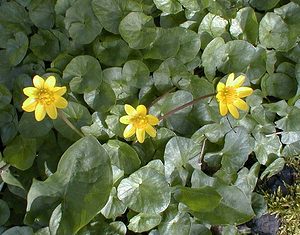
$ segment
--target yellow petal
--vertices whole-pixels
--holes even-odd
[[[125,107],[125,112],[129,115],[135,115],[137,112],[131,105],[125,104],[124,109]]]
[[[37,103],[36,99],[31,97],[29,98],[28,98],[23,102],[22,109],[27,112],[31,112],[35,110]]]
[[[236,99],[233,103],[233,105],[237,107],[237,108],[241,110],[246,111],[248,110],[248,105],[244,100],[237,98],[239,99]]]
[[[66,99],[62,97],[56,97],[55,102],[56,103],[54,103],[57,108],[62,108],[60,109],[65,108],[68,106],[68,103]]]
[[[145,116],[147,114],[147,110],[145,106],[143,105],[138,105],[136,109],[138,114],[143,115],[141,116]]]
[[[226,82],[226,86],[232,86],[232,82],[234,81],[234,73],[233,73],[229,74],[229,75]]]
[[[147,120],[147,122],[151,125],[157,125],[159,123],[159,119],[155,116],[149,114],[149,115],[146,116]]]
[[[57,117],[57,110],[54,104],[50,104],[52,105],[48,105],[44,108],[46,108],[46,112],[51,119],[56,119]]]
[[[238,88],[239,87],[243,84],[245,80],[245,76],[243,75],[241,75],[235,79],[231,84],[231,86]]]
[[[55,95],[61,96],[65,94],[67,89],[66,88],[65,86],[61,87],[55,87],[51,90],[55,93]]]
[[[136,134],[138,142],[143,143],[145,139],[145,129],[140,129],[139,127],[136,131]]]
[[[129,124],[125,129],[123,133],[124,138],[128,138],[135,134],[136,128],[131,124]]]
[[[38,89],[34,87],[27,87],[23,89],[23,92],[26,96],[31,97],[36,97],[38,93]]]
[[[222,102],[220,102],[219,105],[219,110],[221,115],[224,116],[228,113],[228,109],[226,104]]]
[[[253,89],[249,87],[240,87],[236,89],[237,92],[237,96],[240,98],[246,97],[252,94],[253,93]]]
[[[148,134],[152,137],[155,137],[156,136],[156,132],[155,128],[154,128],[150,125],[149,124],[145,127],[147,128],[145,129]]]
[[[43,105],[38,103],[35,110],[35,117],[37,121],[39,121],[43,120],[46,114],[46,111]]]
[[[219,92],[218,92],[216,96],[216,97],[219,103],[220,102],[224,99],[224,97],[223,93]]]
[[[217,85],[217,92],[219,92],[223,90],[224,90],[225,86],[225,84],[221,82],[220,81]]]
[[[37,75],[35,77],[34,75],[33,82],[33,83],[36,88],[40,88],[40,89],[44,88],[44,79]]]
[[[239,113],[237,109],[234,105],[230,104],[227,105],[229,111],[234,118],[237,119],[239,118]]]
[[[126,116],[122,116],[120,119],[120,122],[124,124],[129,124],[131,119],[131,116],[127,115],[124,115]]]
[[[55,86],[56,82],[56,78],[53,76],[49,76],[46,80],[44,84],[44,88],[52,90]]]

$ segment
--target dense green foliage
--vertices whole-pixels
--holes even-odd
[[[72,235],[124,234],[129,231],[137,233],[145,232],[155,235],[190,235],[194,234],[211,235],[210,227],[214,225],[224,225],[224,234],[238,234],[238,226],[267,211],[264,197],[254,192],[258,179],[272,176],[283,168],[286,158],[300,155],[300,0],[82,0],[0,0],[0,100],[1,172],[0,231],[5,235]],[[245,74],[247,78],[245,86],[251,86],[255,92],[245,100],[250,107],[249,112],[242,112],[239,120],[220,116],[217,100],[213,96],[185,108],[162,120],[157,127],[157,136],[153,138],[147,137],[143,144],[137,143],[133,137],[125,140],[122,135],[125,127],[118,119],[125,114],[124,104],[144,104],[152,115],[159,116],[198,97],[213,93],[218,82],[230,73]],[[22,91],[24,87],[32,86],[32,77],[37,74],[44,77],[55,76],[58,84],[68,88],[66,97],[70,104],[62,111],[75,127],[82,131],[84,137],[80,136],[61,119],[52,120],[47,117],[41,122],[35,121],[33,113],[24,113],[21,107],[26,98]]]

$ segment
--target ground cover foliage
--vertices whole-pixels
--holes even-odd
[[[8,1],[0,0],[0,98],[1,174],[0,230],[3,234],[46,235],[50,234],[67,235],[149,233],[153,235],[164,234],[212,234],[210,227],[216,225],[223,225],[223,234],[239,234],[237,225],[243,224],[265,213],[267,209],[264,197],[255,191],[258,181],[278,173],[284,166],[286,157],[292,158],[300,153],[300,88],[300,0],[274,0],[49,0],[20,0]],[[245,99],[250,108],[248,112],[242,111],[238,120],[229,114],[224,117],[220,115],[217,99],[213,96],[203,99],[161,120],[156,129],[156,138],[146,137],[144,143],[138,143],[135,137],[123,138],[123,132],[126,126],[118,121],[125,114],[124,103],[135,107],[139,104],[146,105],[150,114],[158,117],[198,97],[215,93],[217,84],[221,79],[224,83],[230,73],[247,76],[244,86],[252,87],[254,93]],[[35,120],[34,113],[24,112],[21,107],[26,97],[23,93],[23,88],[32,86],[32,79],[36,74],[45,77],[54,76],[58,85],[67,87],[67,94],[63,96],[69,104],[61,113],[85,136],[80,136],[60,118],[53,120],[48,117],[39,122]]]

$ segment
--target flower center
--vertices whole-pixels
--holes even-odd
[[[133,117],[132,120],[133,125],[137,128],[145,128],[148,123],[146,116],[142,115],[137,115]]]
[[[38,102],[44,105],[48,105],[52,104],[55,100],[53,93],[54,92],[52,92],[47,89],[39,89],[38,96],[37,101],[38,99]]]
[[[230,87],[225,87],[221,92],[220,90],[220,95],[218,97],[219,101],[225,102],[227,103],[231,103],[237,98],[237,94],[236,89],[237,88],[233,87],[228,86]]]

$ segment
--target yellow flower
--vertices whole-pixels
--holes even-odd
[[[228,77],[226,84],[226,85],[220,81],[217,86],[217,93],[216,97],[219,103],[219,110],[221,115],[224,116],[228,113],[228,110],[234,118],[238,119],[239,117],[239,113],[237,109],[237,108],[241,110],[247,111],[249,107],[245,101],[241,99],[252,94],[253,90],[249,87],[241,87],[245,80],[245,76],[241,75],[235,79],[234,78],[234,73],[231,73]]]
[[[147,110],[145,106],[143,105],[138,105],[136,109],[134,109],[131,105],[125,104],[125,110],[128,115],[123,116],[120,118],[120,122],[124,124],[128,124],[128,125],[125,129],[123,134],[124,138],[128,138],[136,134],[138,142],[143,143],[145,139],[145,132],[147,132],[151,137],[155,137],[156,135],[156,131],[153,127],[153,125],[157,125],[159,123],[159,119],[156,117],[152,115],[147,115]]]
[[[55,87],[56,81],[55,76],[50,76],[45,80],[39,76],[37,74],[33,79],[34,87],[27,87],[23,89],[24,94],[29,97],[23,102],[22,109],[27,112],[31,112],[35,111],[35,117],[38,122],[44,119],[46,114],[47,113],[51,119],[57,119],[57,108],[65,108],[68,104],[67,100],[61,97],[66,91],[66,86],[60,87]]]

